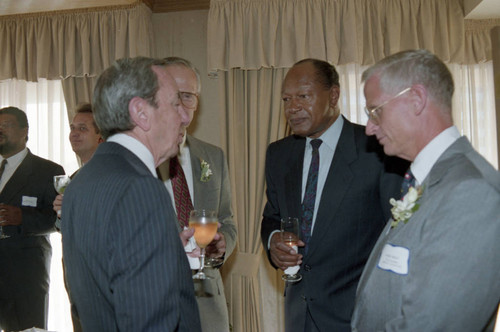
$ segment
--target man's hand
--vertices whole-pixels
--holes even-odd
[[[217,232],[214,237],[214,238],[210,244],[206,247],[205,252],[207,257],[216,258],[218,258],[223,257],[226,251],[226,243],[224,235],[221,232]]]
[[[22,222],[22,213],[21,208],[15,206],[7,205],[3,203],[0,203],[0,226],[15,225],[20,225]]]
[[[53,209],[57,214],[57,215],[60,219],[61,215],[62,203],[63,199],[63,195],[59,194],[60,195],[57,195],[53,202]]]
[[[189,239],[193,236],[194,232],[194,228],[188,228],[180,232],[180,237],[183,247],[185,247],[189,241]]]
[[[272,235],[270,243],[270,256],[273,263],[278,267],[284,271],[288,267],[299,265],[302,263],[302,257],[304,257],[292,248],[281,241],[281,237],[279,232],[277,232]],[[298,244],[299,247],[302,247],[306,244],[299,239]]]

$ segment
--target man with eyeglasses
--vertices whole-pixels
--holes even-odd
[[[52,202],[57,194],[53,185],[53,176],[65,174],[63,168],[54,162],[33,155],[26,146],[28,138],[28,122],[25,112],[15,107],[0,108],[0,152],[1,156],[0,171],[0,312],[0,330],[17,331],[35,327],[47,329],[49,275],[52,250],[50,243],[49,234],[54,231],[56,215],[52,208]]]
[[[452,98],[454,86],[451,74],[443,62],[427,50],[411,50],[394,54],[378,62],[363,73],[364,90],[369,118],[365,134],[377,137],[386,154],[398,156],[412,162],[407,174],[404,197],[395,197],[391,200],[393,216],[381,234],[366,265],[358,287],[352,325],[354,331],[493,331],[500,293],[500,173],[475,151],[466,137],[461,136],[452,119]]]
[[[193,280],[194,284],[196,297],[200,313],[201,324],[203,332],[229,332],[229,324],[227,304],[219,268],[230,255],[236,246],[236,230],[231,205],[231,197],[229,177],[226,160],[221,149],[187,134],[186,130],[192,121],[198,106],[198,102],[201,86],[198,70],[186,59],[175,57],[164,58],[166,69],[175,80],[179,88],[179,97],[189,117],[182,124],[184,129],[178,155],[159,166],[159,173],[172,197],[172,203],[176,208],[181,237],[193,235],[193,230],[184,230],[188,223],[189,211],[193,209],[198,210],[204,209],[216,211],[220,227],[214,239],[206,248],[206,255],[205,262],[211,263],[212,267],[203,270],[212,279],[200,280]],[[185,250],[189,252],[188,257],[192,269],[199,269],[199,248],[195,248],[194,238],[190,245]]]
[[[285,288],[285,331],[290,332],[350,332],[350,319],[353,311],[356,287],[364,265],[377,238],[390,215],[389,197],[399,190],[404,172],[391,160],[386,159],[375,139],[365,136],[363,126],[352,123],[342,116],[338,104],[340,93],[339,76],[334,66],[325,61],[314,59],[305,59],[296,63],[287,73],[282,86],[282,97],[285,115],[294,134],[269,145],[266,157],[267,202],[263,214],[261,235],[263,244],[272,265],[283,270],[298,265],[302,279],[296,283],[287,282]],[[280,239],[280,218],[295,217],[300,219],[301,239],[298,243],[298,251],[291,248]]]

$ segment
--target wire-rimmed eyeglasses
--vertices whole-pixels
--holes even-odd
[[[179,98],[183,106],[187,108],[192,109],[196,108],[198,103],[198,94],[189,92],[181,91],[179,91]]]
[[[407,92],[411,90],[411,87],[408,87],[387,100],[378,106],[375,107],[369,110],[366,106],[365,108],[365,112],[368,117],[374,124],[378,124],[379,122],[379,117],[378,113],[381,109],[381,108],[402,95]]]

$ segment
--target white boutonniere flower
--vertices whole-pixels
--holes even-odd
[[[202,158],[201,163],[201,176],[200,180],[203,182],[207,182],[209,181],[211,176],[213,173],[211,169],[210,170],[210,165],[204,160]]]
[[[401,220],[406,224],[413,214],[417,211],[420,206],[418,201],[422,195],[423,189],[420,185],[418,188],[410,187],[408,192],[402,199],[397,201],[393,198],[390,199],[390,204],[393,206],[391,210],[393,218],[393,220],[391,224],[391,228],[395,228]]]

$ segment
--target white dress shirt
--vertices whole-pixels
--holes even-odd
[[[12,156],[8,158],[7,157],[7,162],[2,176],[0,180],[0,192],[1,192],[6,184],[10,179],[16,170],[22,162],[27,155],[29,150],[25,147],[23,150]],[[6,158],[0,157],[0,164]]]

